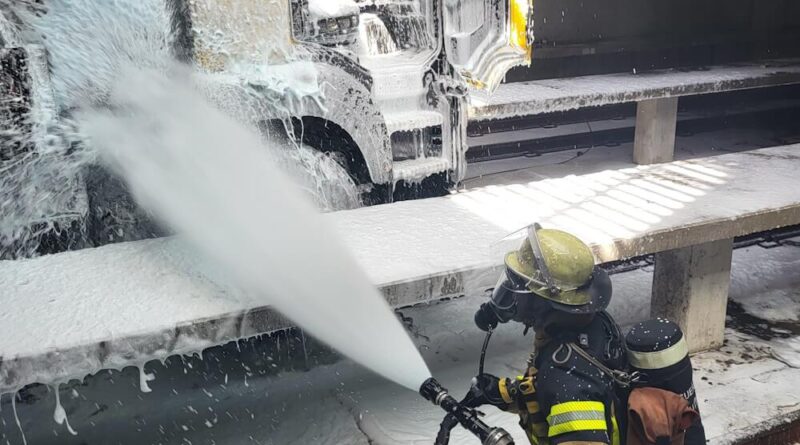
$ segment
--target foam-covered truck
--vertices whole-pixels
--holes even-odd
[[[531,0],[167,0],[171,11],[175,55],[208,73],[220,83],[250,83],[257,88],[259,67],[269,67],[269,77],[284,72],[283,85],[276,88],[274,77],[269,89],[286,92],[280,97],[223,99],[218,102],[240,106],[247,101],[264,100],[270,104],[248,104],[244,110],[259,109],[260,128],[279,130],[289,114],[293,136],[312,148],[335,155],[358,184],[367,186],[374,202],[391,200],[393,191],[417,187],[445,190],[463,178],[465,165],[468,88],[494,89],[511,67],[530,63],[532,38]],[[306,76],[321,89],[321,97],[302,96],[303,86],[295,84]]]
[[[270,136],[287,137],[330,156],[350,174],[368,204],[443,192],[464,178],[468,92],[470,88],[493,90],[511,67],[531,61],[531,0],[151,0],[131,3],[147,10],[148,16],[140,19],[160,22],[130,24],[156,30],[171,55],[198,70],[198,86],[216,104],[236,118]],[[59,102],[50,73],[54,72],[47,42],[33,38],[20,14],[43,18],[70,11],[46,0],[0,0],[0,123],[0,183],[5,210],[15,215],[15,225],[0,225],[0,258],[15,255],[5,241],[31,238],[42,253],[93,245],[158,236],[160,232],[127,195],[124,184],[97,166],[73,175],[54,174],[60,161],[53,158],[51,173],[41,174],[41,155],[58,156],[72,152],[61,131],[74,105]],[[28,230],[47,234],[48,239],[18,233]],[[45,144],[62,144],[62,150],[49,150]],[[25,166],[35,160],[39,171]],[[41,190],[32,190],[30,184],[38,184]]]

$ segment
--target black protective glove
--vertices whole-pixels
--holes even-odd
[[[497,406],[502,405],[506,405],[499,393],[499,385],[500,379],[493,375],[484,373],[473,378],[471,387],[467,395],[461,403],[466,407],[473,408],[489,404]]]

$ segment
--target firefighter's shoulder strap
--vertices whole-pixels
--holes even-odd
[[[629,373],[621,370],[611,369],[592,356],[582,348],[571,341],[570,343],[561,344],[557,350],[553,353],[552,358],[555,363],[559,365],[566,364],[574,353],[580,356],[590,363],[610,378],[620,387],[625,389],[629,388],[631,384],[639,381],[640,377],[638,372]]]

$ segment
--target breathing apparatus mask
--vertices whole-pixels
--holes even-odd
[[[514,319],[517,314],[518,300],[517,296],[524,296],[529,297],[530,291],[523,289],[517,289],[508,277],[506,271],[503,271],[500,276],[492,294],[490,301],[482,304],[476,313],[474,320],[479,329],[487,332],[496,328],[499,323],[506,323]]]

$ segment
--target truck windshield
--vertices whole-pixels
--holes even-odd
[[[437,33],[432,5],[433,0],[296,0],[295,13],[303,16],[295,18],[295,35],[301,40],[338,48],[358,56],[375,56],[388,55],[400,52],[425,53],[434,50]]]

